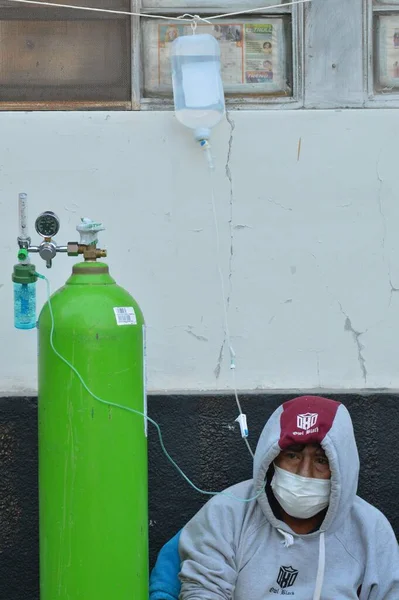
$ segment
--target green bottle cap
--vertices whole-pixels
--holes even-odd
[[[26,259],[28,256],[28,250],[25,248],[20,248],[18,252],[18,260],[22,261]]]
[[[18,264],[14,266],[12,277],[12,282],[20,284],[26,284],[35,283],[37,280],[35,265],[29,264]]]

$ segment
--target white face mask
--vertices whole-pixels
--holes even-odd
[[[300,476],[289,472],[274,465],[275,473],[271,483],[271,487],[277,500],[285,512],[291,516],[302,519],[311,518],[326,508],[329,504],[331,489],[331,480],[320,479]]]

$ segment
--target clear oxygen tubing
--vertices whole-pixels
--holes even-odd
[[[37,272],[34,274],[40,279],[45,281],[47,286],[47,301],[49,308],[51,321],[50,340],[50,345],[53,351],[58,357],[62,361],[72,370],[87,392],[97,401],[108,406],[129,412],[145,418],[156,428],[160,444],[163,452],[169,461],[187,483],[196,491],[201,494],[208,496],[214,496],[221,495],[243,503],[247,503],[255,501],[260,495],[264,493],[266,483],[257,491],[255,495],[249,498],[241,498],[225,491],[220,492],[203,490],[194,484],[178,465],[168,452],[164,444],[161,429],[157,422],[146,415],[142,412],[123,405],[107,401],[98,396],[92,392],[76,368],[64,357],[59,353],[54,344],[54,335],[55,325],[54,315],[51,302],[51,296],[50,283],[47,277]]]

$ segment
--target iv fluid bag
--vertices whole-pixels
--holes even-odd
[[[220,70],[220,46],[214,37],[208,34],[180,36],[173,41],[171,53],[172,77],[176,119],[187,127],[194,130],[197,140],[207,140],[210,135],[210,130],[220,122],[224,115],[225,106],[224,93]]]

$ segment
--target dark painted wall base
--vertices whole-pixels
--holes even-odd
[[[38,571],[37,431],[37,407],[36,398],[0,398],[0,598],[10,600],[39,600]],[[149,415],[161,425],[166,446],[171,455],[195,484],[204,489],[218,491],[234,483],[251,477],[251,459],[234,421],[237,413],[234,397],[226,396],[149,396]],[[329,397],[342,401],[350,410],[354,422],[361,460],[360,495],[383,511],[399,536],[399,512],[396,501],[399,496],[397,426],[399,419],[399,396],[392,394],[358,395],[329,393]],[[207,499],[190,488],[165,458],[160,448],[156,432],[150,428],[149,439],[149,477],[150,559],[152,565],[160,547],[198,510]],[[278,404],[298,394],[257,394],[239,397],[248,418],[251,444],[254,449],[264,423]]]

